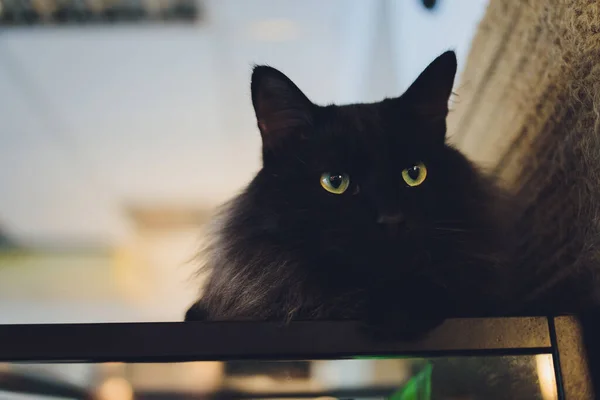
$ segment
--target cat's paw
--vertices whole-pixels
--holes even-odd
[[[192,321],[206,321],[208,318],[208,313],[201,300],[199,300],[191,306],[187,311],[185,315],[184,322]]]

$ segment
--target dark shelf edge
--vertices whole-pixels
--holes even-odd
[[[480,354],[528,354],[552,351],[547,317],[508,317],[493,318],[450,319],[423,340],[411,342],[373,342],[361,335],[356,322],[335,322],[325,321],[295,322],[285,325],[267,322],[153,323],[14,325],[0,325],[0,361],[102,362],[107,361],[138,362],[163,362],[239,359],[313,359],[344,358],[361,355],[399,355],[434,356]]]

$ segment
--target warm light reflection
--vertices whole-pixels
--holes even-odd
[[[137,390],[143,392],[166,391],[175,391],[201,393],[207,393],[215,391],[221,388],[223,380],[223,372],[224,368],[222,362],[213,362],[203,361],[201,362],[167,363],[152,363],[130,364],[127,370],[127,379]]]
[[[123,376],[125,372],[126,364],[121,362],[108,362],[99,364],[99,369],[101,372],[102,376],[106,378],[111,377],[119,377]]]
[[[213,362],[207,361],[201,362],[191,362],[183,364],[183,370],[181,371],[182,375],[186,375],[187,381],[190,382],[191,386],[200,391],[208,392],[217,390],[221,387],[224,376],[224,366],[223,362],[215,361]]]
[[[97,398],[100,400],[133,400],[133,390],[131,386],[128,381],[122,378],[113,377],[108,379],[102,383],[99,387],[97,391]]]
[[[228,377],[226,380],[226,386],[230,388],[246,392],[264,392],[277,391],[282,393],[287,392],[312,391],[321,391],[326,389],[319,383],[312,379],[294,378],[289,378],[283,379],[277,378],[267,375],[260,375],[256,374],[251,376],[237,377]]]
[[[549,354],[536,355],[536,362],[538,378],[543,399],[546,400],[556,400],[558,397],[552,356]]]
[[[103,9],[105,5],[102,3],[105,3],[101,0],[88,0],[88,6],[92,11],[97,12],[101,12]]]
[[[106,362],[101,365],[107,369],[113,369],[122,368],[125,364],[121,362]]]
[[[56,3],[50,1],[44,0],[32,0],[31,5],[36,12],[42,15],[49,15],[56,10]]]

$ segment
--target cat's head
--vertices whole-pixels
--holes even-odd
[[[244,195],[245,209],[253,208],[259,219],[247,220],[249,226],[280,242],[283,248],[296,249],[317,265],[321,261],[343,268],[394,264],[396,272],[412,270],[440,258],[461,255],[470,239],[482,234],[476,230],[484,227],[486,200],[479,175],[461,154],[446,144],[446,118],[457,66],[455,52],[446,52],[433,61],[402,96],[368,104],[319,106],[315,104],[284,74],[268,66],[255,66],[252,78],[252,99],[263,144],[263,167]]]

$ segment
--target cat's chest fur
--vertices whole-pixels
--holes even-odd
[[[359,224],[342,232],[289,219],[290,210],[277,210],[260,203],[247,192],[229,204],[213,227],[213,240],[205,254],[210,273],[203,298],[210,319],[361,319],[368,313],[371,299],[376,298],[386,299],[374,306],[380,308],[401,309],[411,303],[422,304],[448,312],[477,313],[486,303],[483,297],[488,296],[491,302],[494,290],[500,286],[501,268],[491,249],[486,252],[483,235],[462,236],[456,244],[445,235],[438,239],[434,229],[416,230],[407,235],[385,229],[370,229]],[[480,246],[477,252],[469,248]]]

